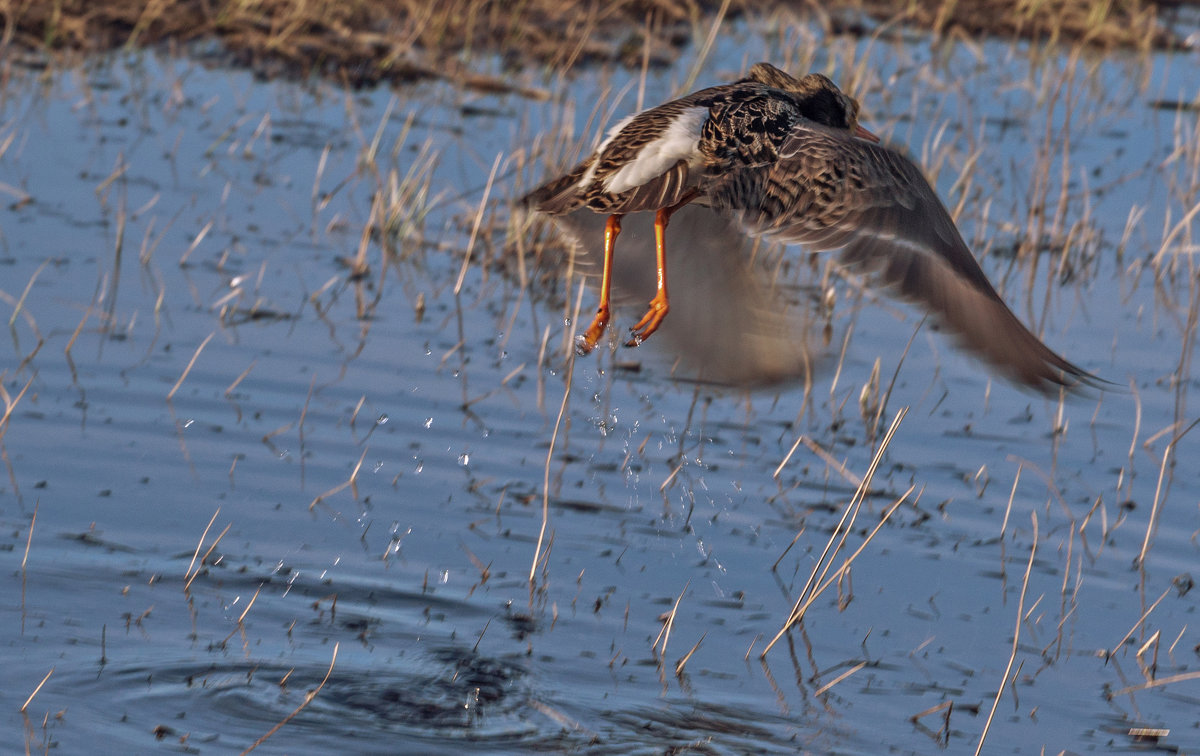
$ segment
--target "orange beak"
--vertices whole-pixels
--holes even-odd
[[[855,137],[875,143],[880,143],[880,138],[876,135],[862,126],[860,125],[856,125],[854,132]]]

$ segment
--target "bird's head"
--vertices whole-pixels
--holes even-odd
[[[792,94],[797,99],[802,114],[810,120],[831,128],[849,130],[857,137],[873,142],[880,142],[879,138],[858,123],[859,102],[841,90],[827,77],[818,73],[810,73],[798,79],[768,63],[763,62],[753,65],[746,78]]]

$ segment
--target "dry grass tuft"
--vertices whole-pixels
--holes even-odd
[[[1032,534],[1030,552],[1020,591],[1012,642],[1011,652],[1004,672],[998,685],[998,689],[988,716],[986,720],[975,751],[975,756],[979,756],[996,713],[1006,682],[1010,680],[1009,676],[1019,648],[1020,632],[1021,624],[1027,616],[1024,607],[1029,581],[1037,550],[1038,540],[1038,521],[1036,513],[1031,513]]]
[[[988,35],[1029,39],[1051,43],[1078,41],[1095,46],[1149,49],[1181,47],[1183,43],[1163,27],[1159,18],[1159,5],[1145,0],[1114,2],[1110,0],[942,0],[938,2],[906,4],[900,14],[911,24],[930,29],[940,34],[974,36]],[[864,0],[864,8],[878,19],[897,15],[897,5],[885,0]]]
[[[163,44],[186,44],[215,38],[234,61],[271,75],[328,75],[356,86],[440,78],[467,79],[476,88],[510,90],[512,85],[500,78],[481,78],[460,63],[473,52],[498,55],[506,65],[541,63],[558,70],[586,60],[636,62],[642,47],[640,33],[652,34],[651,45],[659,52],[677,50],[693,36],[694,20],[714,12],[720,3],[707,0],[565,3],[554,0],[531,0],[517,4],[488,0],[448,0],[436,4],[419,0],[260,0],[256,2],[177,0],[10,0],[0,3],[0,10],[7,22],[0,43],[30,50],[91,52]]]
[[[491,0],[264,0],[249,3],[238,0],[0,0],[0,47],[41,52],[95,52],[216,40],[220,45],[218,55],[271,76],[327,76],[357,86],[447,78],[484,91],[521,90],[505,77],[481,74],[468,62],[473,53],[496,57],[503,66],[514,68],[534,64],[564,72],[580,64],[618,61],[630,67],[670,63],[686,45],[702,45],[721,20],[752,12],[765,15],[791,7],[781,0],[759,4],[749,0],[619,0],[615,2],[535,0],[513,3]],[[849,0],[803,11],[819,18],[830,31],[862,35],[872,32],[863,19],[916,26],[949,36],[993,35],[1049,42],[1081,41],[1092,46],[1135,48],[1180,48],[1184,44],[1161,20],[1159,6],[1148,0],[1049,0],[944,0],[934,3],[906,3],[895,0]]]
[[[335,665],[340,643],[335,643],[329,667],[324,677],[316,688],[306,693],[302,702],[289,714],[242,752],[242,756],[251,752],[271,737],[296,716],[316,698],[331,676]]]
[[[909,408],[905,407],[898,411],[875,454],[873,459],[850,501],[846,504],[841,517],[824,549],[813,566],[808,579],[783,626],[760,653],[760,659],[764,659],[774,645],[793,627],[802,621],[807,611],[823,592],[835,584],[841,586],[841,582],[848,573],[853,562],[863,551],[896,510],[904,503],[916,487],[911,487],[887,508],[872,531],[866,536],[856,550],[844,559],[839,567],[830,575],[835,560],[845,547],[861,508],[862,503],[870,490],[871,481],[886,450]]]

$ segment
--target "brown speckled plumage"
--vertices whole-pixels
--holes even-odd
[[[640,113],[618,125],[592,156],[563,176],[525,196],[526,205],[555,216],[585,207],[608,216],[600,311],[581,343],[581,352],[593,347],[608,321],[608,268],[622,213],[655,210],[660,291],[635,331],[634,345],[653,332],[666,313],[664,233],[670,214],[689,201],[740,223],[748,232],[803,245],[814,251],[840,249],[842,263],[903,298],[921,305],[966,346],[1015,381],[1044,393],[1106,383],[1055,354],[1018,320],[993,288],[921,171],[907,158],[857,125],[858,104],[823,76],[811,74],[798,80],[767,64],[757,64],[743,80],[699,91]],[[682,137],[695,131],[694,148]]]
[[[874,284],[925,308],[966,347],[993,365],[1010,379],[1047,394],[1058,388],[1100,387],[1104,382],[1054,353],[1018,320],[989,282],[948,213],[918,168],[898,151],[814,124],[797,124],[779,151],[778,158],[769,165],[749,166],[730,172],[706,188],[708,202],[716,212],[732,212],[749,231],[804,246],[812,251],[841,250],[840,259],[844,266],[867,275]]]
[[[828,78],[816,73],[797,79],[764,62],[754,66],[745,78],[733,83],[708,88],[638,113],[620,124],[598,150],[566,174],[530,192],[521,202],[553,216],[585,206],[600,213],[615,214],[655,210],[679,203],[691,190],[702,189],[711,181],[740,166],[775,161],[778,148],[788,137],[794,124],[810,119],[824,124],[852,129],[857,123],[857,102],[840,92]],[[670,125],[696,109],[706,109],[692,161],[680,159],[665,170],[626,192],[606,192],[605,181],[633,162],[647,145],[660,138]],[[582,181],[591,171],[590,181]]]

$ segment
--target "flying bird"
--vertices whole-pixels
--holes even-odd
[[[527,207],[558,218],[586,211],[605,216],[599,306],[589,328],[578,338],[577,350],[585,355],[599,343],[609,323],[614,248],[625,214],[653,211],[656,258],[656,292],[643,316],[633,327],[629,347],[639,345],[659,328],[670,308],[667,286],[667,227],[673,214],[689,205],[720,216],[717,224],[737,225],[746,233],[804,246],[812,251],[840,250],[840,262],[886,291],[923,307],[967,348],[1015,382],[1044,393],[1107,383],[1057,355],[1021,323],[991,285],[944,207],[916,164],[858,124],[859,104],[823,75],[811,73],[798,79],[767,63],[758,63],[740,80],[702,90],[630,116],[615,125],[592,154],[570,171],[532,191],[520,201]],[[672,265],[689,265],[686,248]]]

